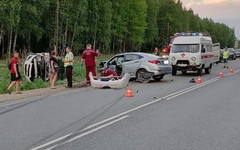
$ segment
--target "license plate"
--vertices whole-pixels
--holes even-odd
[[[186,64],[178,64],[178,66],[182,67],[186,67],[188,65]]]

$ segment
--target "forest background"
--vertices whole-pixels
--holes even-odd
[[[180,0],[0,0],[0,58],[7,58],[15,50],[20,50],[22,55],[32,52],[49,52],[54,49],[61,55],[66,44],[72,47],[74,54],[78,55],[82,53],[87,43],[91,43],[95,49],[99,49],[100,53],[111,54],[133,51],[152,52],[155,46],[162,48],[168,45],[170,36],[178,32],[184,32],[188,31],[209,33],[212,37],[214,43],[220,43],[222,47],[233,47],[236,40],[235,32],[233,28],[229,28],[226,24],[214,22],[211,18],[201,18],[190,9],[184,8]]]

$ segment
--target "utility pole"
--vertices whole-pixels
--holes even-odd
[[[58,34],[59,22],[59,0],[56,0],[57,5],[56,10],[56,22],[55,29],[54,44],[54,50],[57,55],[58,52],[58,36],[59,32]]]

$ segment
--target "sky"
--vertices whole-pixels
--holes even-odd
[[[183,4],[183,6],[187,8],[187,9],[192,8],[192,9],[196,15],[197,13],[199,17],[204,18],[210,18],[215,22],[223,23],[230,27],[235,29],[235,34],[239,41],[240,39],[240,0],[181,0]]]

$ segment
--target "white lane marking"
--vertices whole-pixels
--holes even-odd
[[[76,137],[80,137],[79,138],[89,134],[98,130],[105,127],[110,125],[114,123],[124,119],[130,116],[128,115],[126,115],[118,119],[114,120],[113,121],[98,127],[99,128],[96,128],[80,135],[73,138],[74,140]],[[66,138],[74,134],[72,133],[69,134],[64,136],[63,136],[57,139],[53,140],[49,142],[39,146],[32,149],[29,150],[38,150],[42,148],[46,147],[50,145]],[[50,150],[58,146],[56,145],[55,145],[51,147],[46,149],[46,150]],[[64,144],[69,143],[68,141],[63,143],[66,143]],[[68,140],[70,141],[71,140],[73,139]],[[109,118],[108,120],[110,120]]]
[[[130,116],[128,115],[126,115],[122,117],[113,121],[98,127],[93,129],[89,131],[79,135],[65,142],[60,145],[55,145],[47,149],[48,150],[50,150],[56,147],[67,144],[68,143],[72,142],[83,137],[92,133],[108,126],[115,123],[120,121]]]
[[[167,98],[166,100],[170,100],[174,98],[189,92],[202,87],[204,86],[212,83],[218,81],[218,79],[214,80],[210,82],[207,82],[209,83],[202,85],[197,86],[199,87],[195,87],[186,91],[183,92],[172,96]]]
[[[66,142],[65,143],[65,144],[73,141],[87,135],[101,129],[108,126],[112,124],[120,121],[130,116],[128,115],[126,115],[120,118],[115,120],[103,125],[93,129],[89,131],[79,135],[71,139]]]
[[[164,97],[160,98],[156,100],[142,105],[127,111],[119,114],[117,115],[102,121],[95,124],[89,126],[81,130],[82,131],[84,131],[99,125],[100,124],[107,122],[110,120],[114,119],[127,114],[134,111],[142,108],[157,102],[167,98],[175,95],[190,89],[193,89],[195,87],[199,87],[199,86],[201,87],[208,84],[209,81],[210,83],[213,79],[215,82],[215,80],[217,81],[219,77],[212,79],[205,82],[201,84],[198,84],[188,88],[182,90],[171,94]]]
[[[124,112],[107,119],[104,120],[89,126],[81,130],[81,131],[85,131],[89,129],[104,123],[119,117],[127,114],[142,108],[146,107],[150,105],[158,102],[162,100],[169,100],[173,98],[186,93],[196,89],[202,87],[218,80],[219,80],[219,77],[215,77],[217,78],[214,78],[210,80],[206,81],[201,84],[197,84],[188,88],[181,90],[177,92],[173,93],[161,98],[157,99],[153,101],[139,106]],[[57,147],[55,146],[57,145],[53,146],[53,148]],[[47,144],[46,146],[47,146],[51,144]],[[70,136],[72,134],[71,132]],[[61,139],[63,138],[64,139],[62,136]],[[63,146],[65,144],[64,142]],[[34,150],[36,149],[31,149]],[[52,142],[51,143],[52,145]]]
[[[219,77],[215,77],[217,78],[214,78],[205,82],[201,83],[202,84],[197,84],[193,86],[189,87],[179,91],[168,95],[161,98],[166,99],[167,98],[175,95],[183,92],[193,88],[201,86],[202,88],[203,85],[207,85],[209,82],[214,81],[219,79]]]
[[[44,144],[34,148],[30,149],[31,150],[37,150],[52,144],[64,139],[73,134],[71,133],[69,134],[68,134],[59,138],[56,139]]]
[[[58,146],[59,145],[55,145],[46,149],[43,150],[51,150]]]

